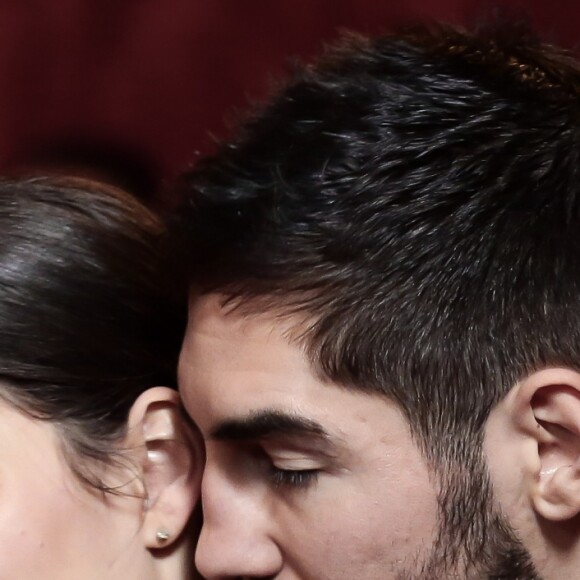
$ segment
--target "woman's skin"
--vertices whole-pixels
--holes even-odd
[[[169,388],[153,388],[141,395],[131,412],[130,429],[126,440],[132,462],[119,467],[101,466],[100,475],[117,493],[103,493],[80,481],[70,468],[64,453],[61,436],[51,423],[30,418],[8,403],[0,401],[0,566],[0,579],[91,580],[179,580],[187,577],[186,570],[192,559],[186,537],[180,537],[199,494],[199,471],[201,456],[191,454],[192,440],[181,421],[177,394]],[[168,540],[160,541],[156,535],[161,529],[171,534]]]

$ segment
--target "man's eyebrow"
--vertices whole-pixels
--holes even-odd
[[[330,436],[320,424],[310,419],[297,415],[276,410],[265,410],[242,417],[224,420],[217,425],[211,432],[211,438],[218,441],[249,441],[262,439],[276,435],[303,435],[315,436],[321,439],[326,439]]]

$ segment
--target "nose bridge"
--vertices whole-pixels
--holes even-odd
[[[213,526],[227,527],[230,521],[235,524],[241,520],[256,524],[264,516],[260,513],[265,507],[265,500],[260,501],[262,493],[258,490],[255,483],[244,481],[240,478],[236,478],[218,466],[212,466],[208,463],[202,481],[202,499],[204,515],[204,521]]]
[[[277,573],[282,565],[281,553],[272,535],[273,523],[267,504],[267,490],[251,481],[231,481],[226,474],[218,469],[207,466],[202,485],[202,500],[204,520],[196,552],[196,564],[203,576],[209,579],[227,578],[240,576],[261,577],[268,577]]]

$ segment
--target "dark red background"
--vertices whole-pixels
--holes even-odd
[[[402,22],[434,18],[461,23],[472,23],[492,13],[496,6],[526,11],[535,25],[551,40],[572,48],[577,44],[580,13],[574,0],[547,1],[413,0],[0,0],[0,169],[26,161],[34,152],[64,139],[92,139],[138,150],[159,167],[161,176],[170,177],[192,162],[196,152],[211,151],[213,136],[225,137],[228,118],[249,100],[264,98],[272,78],[282,77],[289,57],[309,58],[318,52],[324,42],[334,39],[342,28],[374,33],[387,30]]]

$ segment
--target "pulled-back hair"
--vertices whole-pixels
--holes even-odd
[[[181,215],[189,241],[192,279],[200,292],[221,292],[237,307],[300,315],[298,332],[315,368],[335,383],[384,394],[400,404],[426,454],[436,467],[464,464],[480,455],[483,429],[490,410],[523,375],[548,364],[580,368],[580,67],[569,55],[543,43],[519,27],[491,28],[474,33],[435,25],[375,39],[350,38],[326,54],[317,64],[302,69],[263,109],[248,120],[235,141],[223,145],[217,155],[204,161],[183,180],[190,200]]]
[[[175,386],[175,368],[184,326],[184,297],[180,296],[174,270],[166,256],[166,230],[159,220],[130,196],[118,190],[80,179],[0,180],[0,396],[35,418],[52,422],[61,433],[74,470],[84,479],[97,486],[102,484],[87,458],[110,462],[120,451],[115,444],[124,432],[129,409],[141,392],[154,385]]]

